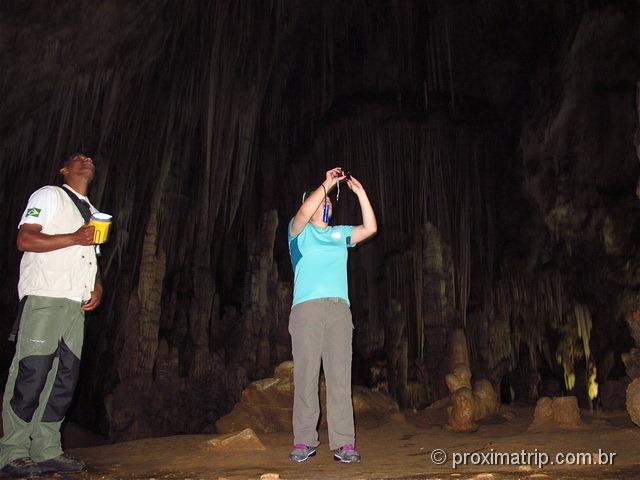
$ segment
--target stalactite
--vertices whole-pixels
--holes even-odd
[[[151,377],[155,360],[155,354],[158,344],[158,335],[162,289],[166,266],[166,254],[158,245],[158,216],[161,198],[168,174],[171,157],[167,155],[163,161],[156,188],[149,209],[150,213],[145,232],[140,263],[138,288],[132,293],[130,299],[127,323],[120,326],[125,329],[124,340],[124,345],[118,364],[119,380],[124,381],[130,378],[145,377]]]
[[[474,274],[491,286],[495,257],[492,196],[493,184],[481,181],[483,166],[499,147],[487,141],[493,127],[450,115],[464,100],[466,82],[474,82],[462,53],[482,36],[491,15],[482,13],[489,2],[478,2],[466,11],[459,5],[440,2],[289,2],[270,0],[250,5],[236,2],[133,2],[112,18],[87,18],[96,22],[113,21],[112,35],[76,42],[54,41],[44,47],[43,71],[47,92],[17,108],[2,117],[0,219],[7,232],[14,232],[15,218],[30,192],[55,178],[58,163],[69,150],[83,149],[95,155],[97,171],[92,198],[99,207],[115,214],[114,235],[102,258],[107,288],[102,316],[117,333],[97,329],[92,335],[107,339],[92,361],[106,355],[135,356],[140,362],[97,374],[94,386],[100,395],[110,393],[121,380],[141,375],[152,378],[154,351],[159,348],[159,371],[178,371],[207,391],[212,385],[204,380],[231,361],[224,348],[236,349],[241,340],[227,346],[222,338],[234,322],[247,322],[257,358],[243,358],[243,369],[230,373],[224,394],[233,399],[239,385],[270,369],[267,363],[286,354],[287,284],[278,278],[278,264],[287,263],[282,222],[275,232],[272,265],[260,267],[261,281],[277,289],[275,311],[255,310],[240,292],[252,236],[272,229],[260,226],[263,212],[276,208],[280,218],[289,218],[299,201],[299,193],[334,163],[348,167],[369,191],[383,234],[354,254],[376,259],[361,280],[359,263],[350,262],[355,303],[374,325],[383,325],[385,312],[395,312],[393,331],[371,328],[362,342],[362,356],[391,344],[399,382],[439,382],[423,376],[435,336],[430,329],[448,330],[466,324]],[[544,280],[534,312],[548,312],[556,326],[563,323],[562,284]],[[523,286],[500,287],[490,299],[497,325],[512,331],[508,294],[522,295]],[[344,223],[360,220],[357,206],[347,193],[336,211]],[[498,332],[492,339],[496,360],[513,355],[513,344]],[[426,285],[437,272],[432,289],[441,303],[430,318]],[[4,304],[15,303],[15,278],[8,277]],[[159,395],[166,400],[177,398],[180,385]],[[180,416],[172,428],[196,429]],[[16,254],[6,259],[7,270],[17,270]],[[133,326],[141,331],[136,342],[125,333]],[[7,251],[16,237],[11,234],[0,240]],[[431,251],[438,250],[442,265],[432,265]],[[535,7],[520,3],[524,17]],[[3,99],[11,81],[0,84]],[[413,108],[424,96],[424,110]],[[523,326],[517,324],[516,338],[521,339]],[[386,102],[389,92],[400,101]],[[272,313],[273,322],[259,322]],[[432,398],[433,391],[415,396]],[[364,91],[373,101],[358,97]]]
[[[497,284],[486,301],[485,315],[489,326],[490,376],[494,382],[498,382],[501,376],[526,360],[526,364],[537,371],[541,359],[547,362],[548,367],[553,369],[555,364],[561,366],[564,376],[566,390],[572,390],[575,384],[575,369],[578,361],[584,360],[587,366],[589,379],[585,379],[592,394],[596,391],[595,374],[595,365],[591,357],[590,340],[592,325],[591,315],[586,305],[576,302],[566,293],[565,281],[558,270],[539,272],[536,276],[524,275],[516,263],[503,267]],[[528,358],[521,359],[521,345],[525,345]],[[551,339],[556,338],[549,332],[556,332],[557,342]],[[506,370],[503,364],[506,360]]]
[[[283,339],[270,333],[277,331],[278,325],[281,329],[288,324],[286,303],[290,302],[290,291],[283,287],[280,283],[273,257],[275,239],[279,223],[277,212],[272,210],[264,213],[258,233],[251,243],[245,279],[245,285],[242,324],[237,326],[241,333],[243,347],[234,352],[231,363],[235,368],[240,367],[249,372],[255,372],[259,378],[269,375],[273,361],[283,360],[282,344]]]
[[[432,401],[439,398],[446,369],[439,366],[447,354],[448,333],[451,329],[465,324],[470,293],[472,250],[483,251],[482,261],[494,258],[491,233],[493,225],[485,222],[493,217],[483,212],[492,208],[489,186],[479,178],[480,166],[487,154],[482,131],[456,125],[441,114],[425,123],[414,123],[403,120],[389,121],[389,106],[371,105],[369,112],[380,112],[375,116],[354,116],[331,126],[316,141],[313,155],[317,158],[349,158],[349,169],[368,189],[374,208],[379,212],[379,224],[385,232],[376,248],[388,253],[382,267],[385,296],[381,311],[394,311],[394,322],[399,322],[392,332],[384,333],[396,339],[402,325],[406,326],[409,360],[430,371],[427,397]],[[361,327],[358,347],[365,358],[374,354],[385,344],[394,343],[380,337],[380,331],[369,326],[376,318],[369,318]],[[353,201],[341,193],[340,202],[334,209],[338,223],[358,221],[359,213]],[[360,285],[368,289],[367,299],[377,295],[369,282],[361,283],[355,273],[351,278],[353,295],[361,296]],[[441,266],[431,266],[433,242],[438,244],[440,259],[435,261]],[[422,232],[424,223],[432,226],[428,233]],[[482,266],[482,273],[493,271],[491,266]],[[475,212],[480,212],[480,220],[472,218]],[[396,208],[407,204],[410,208]],[[393,310],[391,304],[399,305]]]

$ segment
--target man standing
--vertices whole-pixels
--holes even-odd
[[[353,326],[349,304],[347,276],[347,249],[375,234],[377,230],[376,218],[366,193],[360,182],[337,167],[326,172],[326,178],[318,188],[303,197],[303,203],[290,223],[288,232],[289,248],[294,274],[294,292],[289,324],[294,364],[294,398],[293,415],[294,447],[289,456],[290,460],[302,462],[315,454],[319,441],[316,427],[319,415],[318,380],[321,361],[327,388],[327,417],[330,448],[336,460],[346,463],[360,462],[360,456],[356,449],[351,389],[352,337]],[[360,205],[363,223],[357,226],[328,226],[333,206],[327,194],[340,182],[344,181],[357,197]]]
[[[76,472],[84,469],[86,464],[64,454],[61,447],[60,428],[77,384],[84,333],[84,313],[93,310],[100,304],[103,289],[97,274],[96,248],[93,244],[94,228],[86,224],[78,206],[69,194],[74,195],[92,213],[96,211],[86,196],[95,171],[92,159],[82,154],[74,154],[65,161],[60,171],[66,181],[63,187],[45,186],[32,194],[20,222],[17,243],[18,249],[24,252],[21,262],[18,293],[22,303],[16,349],[4,392],[2,417],[4,435],[0,441],[0,472],[14,476],[28,476],[51,472]]]

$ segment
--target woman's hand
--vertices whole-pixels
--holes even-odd
[[[364,188],[360,182],[352,176],[350,176],[350,179],[346,182],[349,188],[357,195],[359,195],[365,192]]]
[[[342,168],[336,167],[326,172],[325,180],[324,184],[328,191],[340,182],[344,180],[346,177],[343,172]]]

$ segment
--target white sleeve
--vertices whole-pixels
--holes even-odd
[[[53,186],[48,186],[39,189],[31,195],[19,223],[18,228],[24,224],[38,224],[44,227],[50,221],[57,206],[57,196]]]

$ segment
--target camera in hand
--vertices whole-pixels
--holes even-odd
[[[345,168],[341,168],[341,176],[344,176],[345,178],[345,180],[350,180],[351,178],[350,172],[346,169]]]

